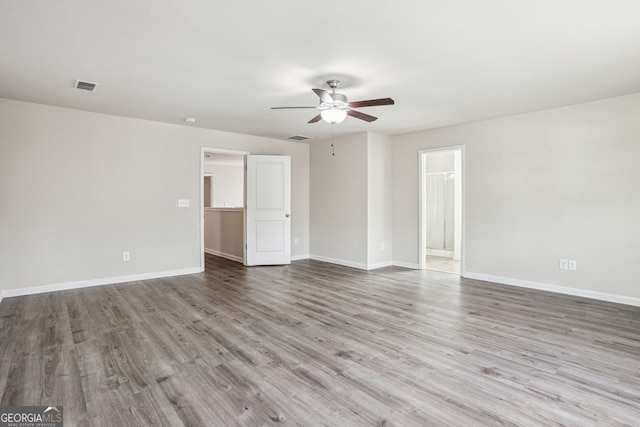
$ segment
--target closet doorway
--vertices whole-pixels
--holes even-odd
[[[462,271],[463,235],[463,156],[464,146],[451,147],[420,151],[420,265],[422,269],[428,269],[460,275]]]

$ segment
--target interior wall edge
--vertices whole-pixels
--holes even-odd
[[[367,264],[367,270],[373,270],[385,267],[393,266],[392,261],[383,261],[381,262],[375,263],[371,263]]]
[[[391,261],[372,264],[359,263],[351,261],[345,260],[326,257],[313,254],[309,256],[310,259],[344,266],[358,269],[363,270],[372,270],[393,265]]]
[[[524,280],[464,271],[463,270],[462,277],[472,279],[525,288],[545,291],[574,296],[627,305],[636,306],[640,307],[640,298],[621,295],[568,287],[551,284],[528,281]]]
[[[183,269],[146,273],[95,279],[45,285],[35,286],[5,290],[1,295],[5,297],[13,297],[52,292],[106,285],[131,282],[168,277],[194,274],[198,274],[202,272],[201,267],[192,267]]]

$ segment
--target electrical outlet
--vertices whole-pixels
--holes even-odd
[[[294,238],[294,245],[297,246],[299,245],[299,238]]]
[[[568,260],[566,259],[560,259],[560,264],[559,268],[562,270],[568,270],[569,268]]]
[[[130,253],[128,252],[123,252],[123,261],[129,261],[130,259]]]
[[[380,250],[383,251],[385,250],[385,244],[383,241],[380,245]]]
[[[575,260],[569,260],[568,263],[568,269],[572,271],[576,271],[577,269],[577,261]]]

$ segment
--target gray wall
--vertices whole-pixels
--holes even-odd
[[[243,261],[244,251],[244,211],[239,209],[210,208],[204,210],[204,241],[205,249],[211,253],[241,262]]]
[[[367,171],[368,199],[368,234],[367,239],[369,268],[391,263],[393,247],[392,242],[392,197],[391,138],[386,136],[373,133],[367,133],[368,141]]]
[[[465,274],[560,286],[586,291],[640,298],[638,254],[640,250],[640,198],[636,189],[640,179],[640,93],[591,103],[398,136],[391,140],[370,134],[358,134],[336,139],[336,157],[331,157],[330,141],[315,141],[310,145],[91,113],[0,99],[0,290],[39,285],[195,267],[199,266],[200,146],[292,156],[292,237],[300,240],[299,246],[292,245],[294,257],[310,253],[363,266],[386,260],[387,255],[374,253],[383,239],[395,263],[418,264],[418,149],[464,145],[466,179]],[[576,259],[579,263],[577,272],[558,270],[558,258]],[[176,199],[191,198],[191,208],[177,209]],[[131,261],[123,264],[121,257],[124,250],[131,251]],[[383,192],[372,195],[371,190],[380,186]],[[386,169],[392,176],[381,179]]]
[[[310,155],[311,175],[310,181],[311,193],[310,209],[311,213],[310,223],[311,255],[343,261],[363,266],[367,265],[367,211],[367,135],[363,133],[335,139],[335,156],[332,156],[331,141],[314,141],[311,145]]]
[[[0,290],[200,267],[200,223],[201,147],[248,151],[254,154],[275,154],[290,155],[292,159],[292,238],[300,238],[299,246],[292,245],[293,256],[308,254],[309,182],[309,147],[305,144],[106,115],[15,101],[0,98]],[[177,208],[178,198],[191,199],[190,208]],[[122,251],[131,252],[130,262],[122,262]]]
[[[310,228],[312,257],[328,260],[360,268],[373,268],[391,264],[392,246],[391,142],[389,137],[372,133],[363,133],[334,139],[335,156],[332,156],[331,141],[316,141],[311,144],[311,215]]]
[[[418,149],[465,145],[466,182],[466,244],[464,256],[465,272],[619,295],[640,298],[640,264],[637,260],[640,249],[640,198],[638,191],[640,180],[640,94],[595,102],[399,136],[393,139],[393,219],[394,261],[418,263]],[[558,269],[559,258],[577,259],[578,270],[573,272]]]

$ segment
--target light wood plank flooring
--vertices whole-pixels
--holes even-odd
[[[438,256],[426,255],[426,268],[430,270],[440,271],[459,275],[461,272],[461,260],[455,260],[452,258],[442,257]]]
[[[234,262],[207,255],[207,273],[6,299],[0,305],[0,405],[63,405],[67,425],[124,426],[328,425],[335,426],[384,425],[527,425],[638,425],[640,421],[640,309],[632,307],[463,279],[446,273],[388,268],[369,272],[313,261],[299,261],[290,266],[246,268]]]

